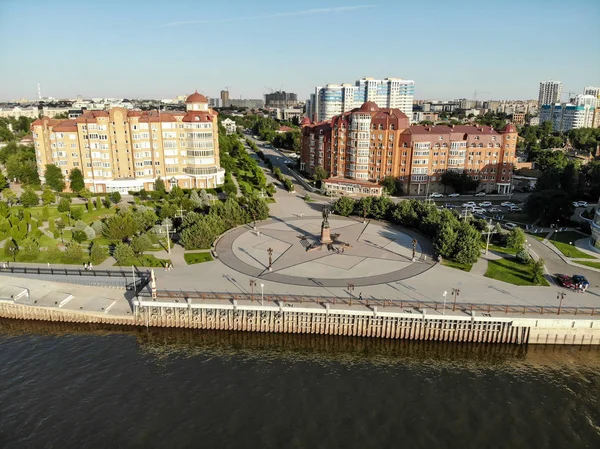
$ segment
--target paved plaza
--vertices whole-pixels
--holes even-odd
[[[294,218],[285,219],[272,219],[260,224],[259,228],[241,227],[226,234],[217,242],[216,251],[220,261],[235,271],[266,281],[293,285],[337,287],[377,285],[402,280],[421,274],[433,266],[432,259],[425,254],[422,246],[417,240],[413,262],[413,241],[418,235],[391,225],[342,217],[329,219],[331,234],[336,240],[332,245],[321,245],[320,238],[322,220],[314,217],[306,218]]]

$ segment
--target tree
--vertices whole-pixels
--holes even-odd
[[[117,191],[115,191],[109,194],[109,198],[112,203],[117,204],[121,201],[122,198],[120,193]]]
[[[394,196],[398,195],[402,193],[402,184],[400,180],[391,176],[386,176],[380,183],[383,187],[385,192],[390,195]]]
[[[38,196],[32,188],[28,187],[27,187],[23,193],[21,194],[20,201],[22,205],[26,208],[37,206],[39,203],[39,198]]]
[[[16,241],[12,238],[9,238],[5,241],[4,246],[4,253],[5,255],[13,258],[13,261],[16,261],[16,255],[17,255],[19,251],[19,247]]]
[[[4,199],[8,204],[10,206],[17,203],[17,196],[11,189],[7,188],[2,191],[2,195]]]
[[[72,238],[75,242],[80,243],[84,242],[85,241],[87,237],[84,231],[82,230],[73,230],[72,234]]]
[[[71,207],[71,198],[69,197],[64,197],[59,200],[58,206],[57,208],[58,212],[66,213],[70,213]]]
[[[43,190],[42,197],[42,201],[45,206],[52,204],[56,201],[56,195],[51,189],[47,188]]]
[[[62,243],[64,243],[63,232],[66,226],[65,222],[61,219],[59,219],[55,221],[55,226],[58,231],[60,234]]]
[[[223,221],[218,215],[214,214],[204,215],[196,214],[197,216],[194,222],[189,226],[184,228],[181,234],[181,243],[185,248],[186,250],[197,249],[206,249],[210,248],[216,237],[227,229]],[[185,218],[188,218],[190,214]]]
[[[53,164],[47,164],[45,170],[44,176],[46,184],[56,192],[61,192],[65,189],[65,185],[64,176],[60,168]]]
[[[201,201],[201,207],[205,207],[210,206],[211,202],[209,196],[206,191],[207,190],[202,189],[200,192],[199,197]]]
[[[378,220],[385,219],[387,216],[389,211],[393,205],[391,199],[385,196],[381,196],[377,197],[373,197],[371,208],[370,212],[373,217]]]
[[[546,190],[532,193],[527,199],[524,206],[525,211],[532,221],[539,219],[541,226],[546,226],[569,220],[574,211],[571,199],[567,193],[561,190],[556,189],[554,190]]]
[[[476,262],[480,254],[480,242],[481,238],[479,232],[467,222],[463,222],[459,225],[455,248],[455,252],[453,256],[454,260],[457,262],[465,264],[471,264]]]
[[[533,275],[532,282],[536,284],[542,284],[544,280],[544,268],[545,266],[544,259],[541,258],[539,259],[533,263],[532,270]]]
[[[138,232],[137,226],[131,213],[126,213],[122,214],[118,213],[106,219],[104,223],[103,232],[104,236],[108,238],[108,239],[122,241],[129,238]]]
[[[155,181],[154,184],[154,190],[157,192],[163,193],[167,191],[166,190],[164,182],[159,176]]]
[[[70,211],[70,215],[71,219],[76,220],[81,220],[84,214],[84,209],[81,207],[73,207]]]
[[[437,253],[441,255],[444,259],[450,259],[454,254],[456,242],[458,237],[457,233],[451,224],[445,223],[441,228],[439,232],[436,236],[433,242],[434,247]]]
[[[126,265],[130,263],[135,257],[134,253],[132,249],[128,244],[120,242],[116,246],[113,255],[119,265]]]
[[[254,222],[258,220],[266,220],[269,216],[269,209],[268,205],[265,200],[261,198],[255,194],[246,198],[245,204],[247,209],[250,216]]]
[[[294,185],[290,178],[286,177],[283,182],[283,183],[285,187],[288,192],[293,192],[294,190]]]
[[[6,178],[4,174],[0,171],[0,191],[3,190],[8,187],[8,183]]]
[[[356,202],[356,209],[359,215],[363,217],[363,219],[366,219],[369,214],[370,214],[373,201],[373,197],[369,196],[365,197],[360,198],[358,202]]]
[[[63,257],[65,261],[72,262],[78,262],[83,260],[84,253],[82,248],[80,244],[75,242],[71,242],[67,244]]]
[[[513,228],[509,233],[506,240],[506,247],[516,250],[521,250],[524,248],[526,237],[524,231],[520,228]]]
[[[524,264],[529,262],[530,256],[529,258],[529,254],[524,250],[520,250],[520,251],[516,253],[515,257],[519,262]]]
[[[101,197],[96,197],[95,206],[98,211],[101,210],[102,206],[102,201]]]
[[[85,184],[83,175],[80,169],[74,167],[69,174],[70,188],[72,192],[76,193],[81,191],[85,188]]]
[[[92,195],[91,191],[89,189],[85,188],[81,189],[78,192],[79,197],[80,197],[88,201],[91,199]]]
[[[319,182],[323,180],[328,178],[328,172],[321,166],[317,166],[314,171],[313,178],[316,182]]]
[[[136,256],[143,255],[143,253],[152,247],[152,243],[150,239],[147,234],[142,234],[138,236],[135,236],[132,240],[131,244],[131,248]]]
[[[189,198],[191,203],[195,209],[201,208],[205,206],[204,205],[203,202],[198,193],[197,190],[192,190],[192,191]],[[205,195],[206,193],[207,192],[203,190]]]
[[[105,260],[108,256],[107,250],[102,246],[97,243],[92,243],[90,246],[89,254],[91,262],[95,264],[100,263]]]

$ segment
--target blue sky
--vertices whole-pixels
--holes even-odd
[[[586,85],[600,85],[600,0],[535,0],[471,1],[432,0],[422,1],[386,0],[308,0],[300,3],[265,0],[192,1],[106,0],[95,2],[87,0],[0,0],[0,48],[1,54],[0,99],[34,98],[40,81],[43,96],[67,97],[79,94],[86,96],[169,98],[197,90],[213,97],[228,84],[232,97],[259,98],[270,88],[296,92],[304,99],[318,84],[350,82],[364,76],[415,79],[416,99],[472,98],[474,90],[489,92],[478,98],[537,98],[538,82],[549,79],[562,80],[565,91],[581,92]]]

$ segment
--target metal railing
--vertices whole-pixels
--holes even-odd
[[[14,266],[4,267],[0,265],[0,273],[23,274],[31,274],[57,276],[102,277],[111,277],[126,278],[132,275],[132,271],[118,270],[90,270],[70,268],[58,268],[52,267],[48,268],[42,267],[34,267]],[[149,271],[136,271],[136,276],[143,277],[149,277],[150,275]]]
[[[254,293],[238,294],[223,292],[211,292],[164,290],[157,290],[157,299],[182,300],[214,300],[221,301],[246,300],[259,303],[263,302],[291,306],[298,304],[311,303],[321,305],[330,304],[349,305],[376,306],[384,308],[389,307],[399,308],[402,312],[410,313],[424,309],[440,311],[444,309],[448,311],[465,311],[482,313],[484,317],[493,313],[512,314],[569,315],[578,315],[597,316],[600,312],[600,308],[564,306],[549,306],[492,304],[447,301],[444,307],[444,302],[430,301],[350,297],[346,298],[334,297],[325,297],[298,295],[279,295]],[[140,296],[149,298],[150,294],[146,289]]]

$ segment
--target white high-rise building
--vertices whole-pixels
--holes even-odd
[[[600,126],[600,87],[586,86],[584,89],[584,95],[590,95],[594,96],[597,100],[596,99],[596,104],[592,126],[596,128]]]
[[[558,103],[560,103],[562,91],[562,82],[558,81],[544,81],[540,83],[539,89],[539,93],[538,106],[541,108],[542,105],[552,105]]]
[[[552,121],[554,131],[560,131],[564,132],[572,129],[585,128],[589,128],[593,126],[594,114],[596,108],[597,98],[592,95],[577,95],[572,103],[562,104],[558,103],[551,105],[542,105],[540,112],[540,124],[548,121]]]
[[[307,103],[307,115],[311,120],[324,121],[360,106],[367,101],[371,101],[381,108],[398,108],[408,116],[412,118],[412,110],[414,94],[414,81],[397,78],[376,79],[370,78],[363,78],[356,81],[354,85],[350,84],[329,84],[324,87],[317,86]]]

